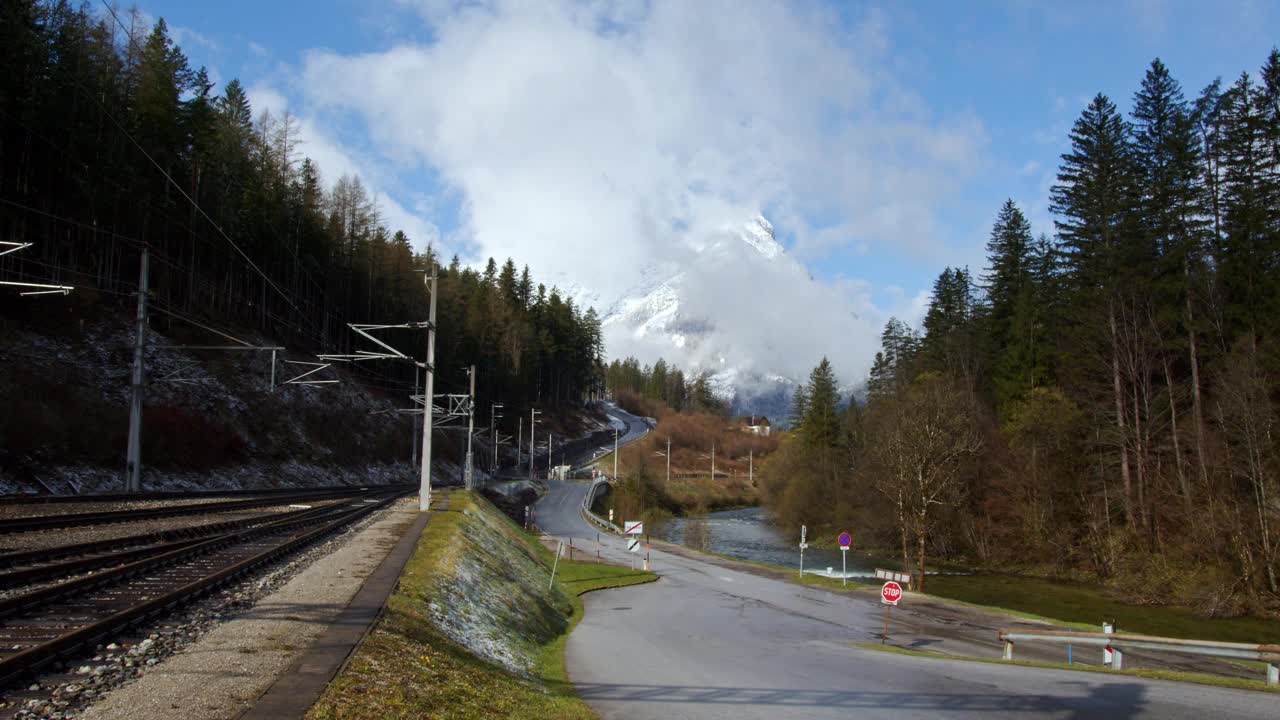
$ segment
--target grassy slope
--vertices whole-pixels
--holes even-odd
[[[532,663],[526,676],[477,656],[445,634],[430,604],[455,595],[462,553],[485,554],[470,541],[480,524],[500,528],[512,546],[493,549],[530,557],[541,573],[538,582],[545,590],[553,554],[524,534],[485,502],[459,490],[450,495],[450,510],[433,516],[389,603],[387,612],[348,664],[306,716],[311,719],[356,718],[362,719],[511,717],[516,718],[595,718],[594,712],[574,694],[564,672],[563,642],[583,611],[578,595],[586,591],[655,580],[656,576],[623,568],[562,560],[558,567],[556,589],[537,599],[524,598],[521,607],[544,604],[557,612],[544,623],[556,632],[535,628],[519,638]],[[493,592],[521,593],[530,591],[500,564],[480,563]],[[467,606],[466,612],[483,612]]]

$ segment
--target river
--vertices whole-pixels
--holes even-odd
[[[799,537],[790,537],[774,526],[762,508],[756,507],[714,512],[708,514],[673,518],[658,524],[654,537],[695,549],[742,559],[798,568],[800,558]],[[841,553],[835,543],[821,548],[810,538],[808,549],[804,553],[805,568],[816,570],[832,567],[838,574],[841,569]],[[858,551],[856,534],[854,548],[848,552],[848,571],[851,577],[874,577],[875,564],[864,551]]]

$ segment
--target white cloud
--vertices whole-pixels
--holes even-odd
[[[430,0],[416,4],[434,40],[356,56],[313,50],[305,59],[299,84],[307,103],[329,116],[342,112],[362,120],[384,157],[429,166],[461,201],[462,237],[483,256],[515,257],[563,286],[575,282],[595,288],[606,303],[633,283],[638,269],[705,243],[709,235],[765,211],[810,261],[842,247],[887,249],[922,256],[935,254],[946,238],[934,215],[982,160],[986,148],[983,126],[972,116],[939,120],[914,93],[896,83],[889,68],[884,20],[876,14],[852,28],[818,6],[684,0],[548,2]],[[809,309],[786,301],[790,295],[809,297],[800,287],[769,288],[769,292],[797,316],[776,318],[810,339],[799,354],[822,355],[823,313],[847,313],[847,308]],[[722,286],[721,303],[733,303],[738,289]],[[321,166],[334,173],[342,163],[321,159]]]

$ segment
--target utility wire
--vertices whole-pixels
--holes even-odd
[[[169,174],[107,109],[99,99],[104,113],[130,141],[183,197],[189,201],[193,207],[236,251],[255,272],[293,308],[301,313],[302,311],[293,301],[250,257],[203,209],[192,196],[187,193]],[[103,5],[123,31],[130,44],[141,54],[141,49],[115,11],[106,1],[102,0]]]

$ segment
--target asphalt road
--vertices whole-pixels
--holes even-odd
[[[1122,676],[910,657],[861,649],[850,643],[878,639],[884,614],[867,600],[731,570],[714,563],[655,550],[651,559],[662,580],[642,586],[585,595],[586,615],[568,640],[566,651],[568,672],[580,695],[607,719],[640,720],[682,718],[915,718],[919,717],[1108,718],[1280,718],[1280,700],[1275,695]],[[594,550],[596,531],[577,513],[588,484],[551,482],[548,494],[538,504],[538,525],[551,535],[579,538],[578,547]],[[618,538],[605,538],[601,554],[620,563],[631,560]]]

